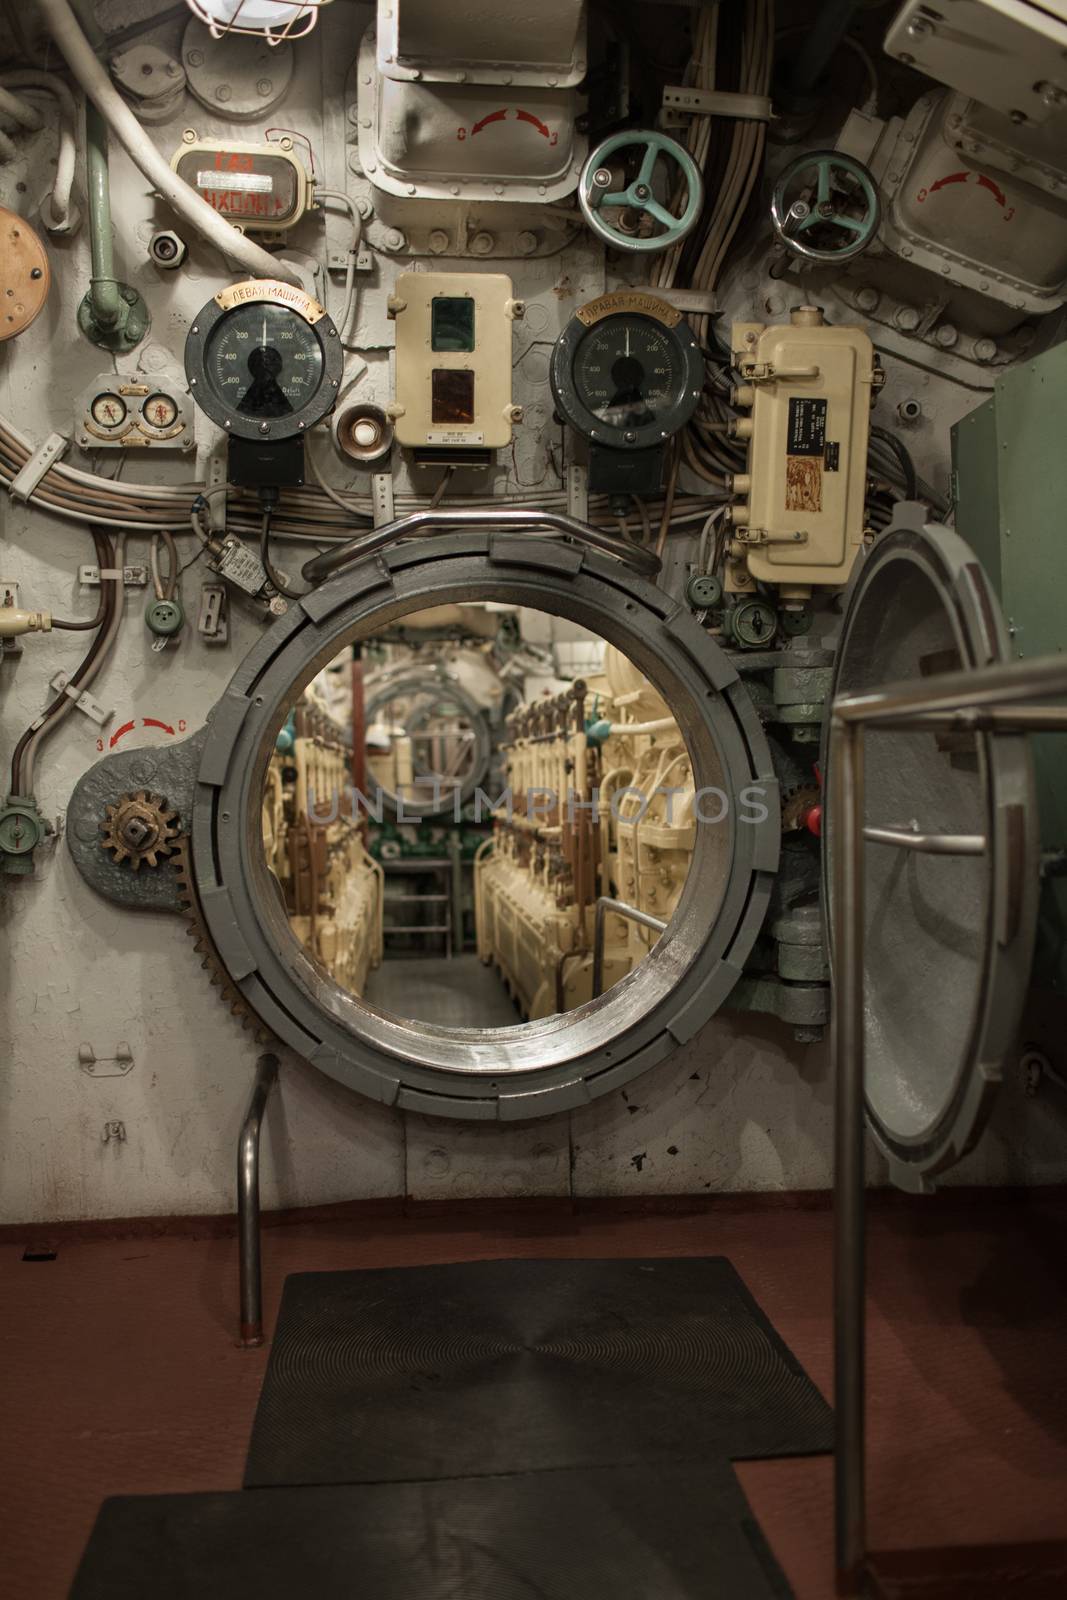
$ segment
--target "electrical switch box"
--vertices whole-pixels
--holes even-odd
[[[522,303],[513,298],[511,279],[503,274],[459,274],[412,272],[399,275],[388,307],[396,324],[395,401],[389,406],[397,441],[425,461],[461,461],[511,444],[513,423],[522,415],[512,402],[512,322],[523,313]]]
[[[795,308],[789,325],[736,324],[732,330],[733,362],[743,382],[734,395],[736,406],[749,413],[736,424],[737,436],[749,440],[746,472],[734,478],[734,492],[745,497],[729,509],[732,532],[727,587],[744,589],[759,581],[785,587],[785,598],[802,596],[814,586],[844,586],[863,540],[866,469],[871,403],[883,377],[870,338],[858,327],[826,325],[819,307]]]

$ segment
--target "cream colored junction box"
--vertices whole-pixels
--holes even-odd
[[[845,585],[864,536],[864,505],[870,410],[874,394],[884,379],[869,336],[857,327],[825,325],[820,307],[800,306],[786,325],[734,324],[732,331],[733,363],[744,381],[734,394],[735,405],[752,413],[736,422],[736,436],[749,440],[747,471],[734,477],[734,493],[744,497],[729,513],[733,531],[727,573],[729,588],[750,589],[753,580],[777,584],[784,599],[802,597],[813,585]]]
[[[502,274],[413,272],[400,274],[387,306],[396,323],[395,364],[395,401],[388,408],[399,444],[410,448],[430,450],[495,450],[510,445],[513,423],[521,419],[521,409],[512,404],[512,322],[523,315],[523,303],[514,299],[510,277]]]

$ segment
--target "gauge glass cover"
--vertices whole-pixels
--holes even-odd
[[[220,319],[208,339],[204,362],[207,381],[226,409],[251,418],[280,419],[302,411],[310,404],[323,379],[323,358],[321,345],[313,328],[289,308],[262,302],[238,306]]]
[[[635,429],[652,425],[679,406],[686,382],[686,367],[675,335],[651,319],[640,315],[621,315],[605,319],[592,327],[579,344],[574,360],[573,375],[577,396],[591,414],[613,429]]]
[[[142,418],[147,425],[159,429],[172,427],[178,417],[178,408],[171,396],[158,392],[147,397],[142,406]]]
[[[93,421],[102,428],[116,428],[126,420],[127,408],[124,401],[115,393],[105,393],[96,397],[92,402],[91,413]]]

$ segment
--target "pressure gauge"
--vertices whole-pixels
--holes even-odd
[[[92,401],[90,407],[90,414],[93,421],[98,427],[109,431],[121,427],[127,416],[127,407],[122,398],[116,393],[106,391],[97,395]]]
[[[652,293],[626,290],[607,294],[579,309],[555,344],[551,366],[551,385],[556,407],[563,419],[590,443],[590,487],[627,492],[652,492],[660,486],[663,446],[693,415],[703,388],[703,362],[698,342],[681,313]]]
[[[141,408],[142,421],[148,428],[161,431],[172,427],[178,419],[178,406],[170,395],[157,391],[148,396],[144,401]]]
[[[321,305],[301,290],[278,280],[249,280],[222,291],[202,309],[190,329],[185,350],[186,371],[193,397],[211,419],[235,437],[279,441],[299,436],[329,412],[335,404],[343,366],[343,351],[335,326]]]
[[[75,402],[73,417],[73,434],[81,449],[131,450],[144,448],[189,450],[195,446],[192,411],[184,392],[167,378],[155,376],[151,384],[121,377],[112,372],[99,375],[89,383]]]

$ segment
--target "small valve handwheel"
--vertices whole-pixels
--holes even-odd
[[[655,131],[622,131],[607,138],[590,155],[583,170],[579,187],[579,202],[587,224],[600,239],[614,249],[648,253],[663,251],[686,237],[698,219],[704,194],[701,173],[691,155],[678,142]],[[677,217],[654,196],[653,173],[661,156],[670,170],[668,193],[673,190],[679,168],[687,186],[685,206]],[[653,235],[627,231],[620,221],[626,214],[651,217],[662,229]],[[612,167],[630,170],[639,154],[636,173],[625,187],[615,187],[620,181]],[[602,213],[612,210],[619,211],[620,223],[609,223]]]
[[[881,210],[877,187],[869,170],[855,158],[835,151],[814,151],[800,156],[781,173],[774,187],[771,204],[771,220],[776,235],[791,253],[813,261],[838,262],[858,255],[872,243],[879,227]]]

